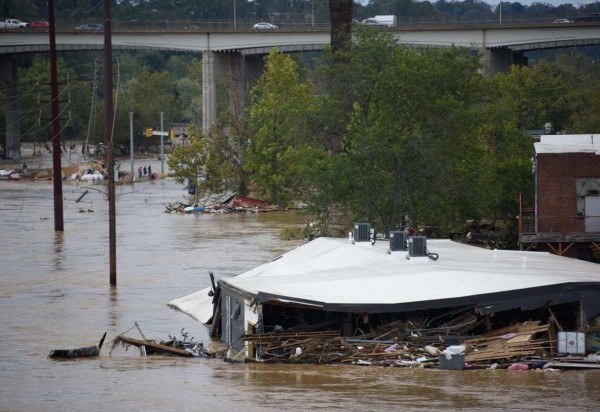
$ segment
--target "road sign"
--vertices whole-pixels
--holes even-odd
[[[157,131],[153,131],[152,134],[156,136],[169,136],[169,132],[163,132]]]

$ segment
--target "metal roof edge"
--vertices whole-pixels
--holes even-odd
[[[490,307],[496,305],[504,310],[508,309],[507,303],[512,302],[516,308],[523,306],[532,308],[539,307],[549,300],[555,300],[559,303],[577,300],[587,293],[597,293],[600,298],[600,284],[592,282],[571,282],[565,283],[529,288],[452,298],[391,304],[373,303],[327,303],[261,292],[257,294],[258,299],[261,304],[279,304],[326,311],[356,313],[377,313],[408,312],[418,310],[438,309],[447,307],[468,306]],[[487,310],[488,314],[495,310]],[[570,296],[563,296],[566,292]]]

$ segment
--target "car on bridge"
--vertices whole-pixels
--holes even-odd
[[[30,23],[29,22],[29,27],[32,28],[37,28],[44,29],[49,27],[49,22],[45,21],[34,21]]]
[[[276,25],[271,23],[265,22],[260,22],[253,25],[253,29],[276,29],[279,27]]]
[[[103,29],[103,24],[91,23],[87,23],[89,24],[84,24],[76,27],[75,30],[98,31],[102,31]]]
[[[22,20],[10,18],[4,21],[0,21],[0,29],[20,29],[24,28],[29,27],[29,23],[25,22],[20,21]]]
[[[562,24],[567,23],[571,23],[571,20],[563,18],[559,18],[561,19],[557,19],[552,22],[553,23],[557,24],[564,23]]]

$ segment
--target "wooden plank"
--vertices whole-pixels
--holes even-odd
[[[147,340],[140,340],[120,335],[122,336],[116,336],[115,341],[121,342],[127,344],[138,347],[145,346],[156,350],[161,351],[167,352],[179,356],[188,357],[192,357],[192,354],[184,350],[160,344],[153,341]]]
[[[530,334],[523,334],[521,335],[519,334],[516,336],[507,340],[506,340],[509,345],[512,344],[519,344],[525,342],[529,342],[534,334],[528,333]]]

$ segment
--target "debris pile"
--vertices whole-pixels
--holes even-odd
[[[199,204],[193,205],[180,202],[168,203],[165,208],[165,213],[175,212],[180,213],[200,212],[207,213],[253,213],[291,210],[291,209],[277,205],[272,205],[262,200],[234,195],[222,201],[216,201],[214,197],[206,199],[200,206]]]
[[[465,358],[467,362],[477,362],[532,357],[538,353],[543,357],[549,354],[554,354],[553,347],[548,334],[550,325],[542,325],[538,322],[528,322],[518,325],[513,325],[489,332],[476,338],[466,340],[466,344],[469,350]]]
[[[246,342],[248,354],[246,360],[268,363],[299,363],[322,364],[336,363],[362,365],[455,369],[474,369],[501,368],[515,370],[546,368],[600,368],[600,355],[574,356],[560,349],[559,336],[566,334],[551,314],[549,323],[543,323],[539,320],[519,322],[489,330],[490,324],[489,317],[478,317],[471,313],[466,313],[432,327],[422,327],[411,321],[401,320],[391,321],[368,333],[363,333],[350,337],[342,335],[340,330],[301,332],[276,327],[274,332],[258,334],[245,334],[240,339]],[[462,335],[482,328],[489,331],[480,334]],[[586,329],[592,332],[600,330],[600,325]],[[579,335],[575,331],[568,334]]]
[[[185,209],[191,206],[191,205],[180,202],[177,202],[173,203],[167,203],[165,209],[165,213],[169,213],[173,212],[180,213],[188,213]]]
[[[146,338],[136,322],[134,324],[140,333],[143,339],[137,339],[126,336],[123,334],[119,335],[113,340],[110,352],[111,354],[118,345],[121,345],[127,349],[131,346],[139,348],[141,356],[158,355],[171,355],[185,357],[196,357],[213,358],[222,356],[223,349],[210,345],[206,348],[202,342],[195,342],[193,337],[188,339],[189,334],[182,328],[180,332],[181,338],[169,335],[169,340],[165,341],[157,341]]]

